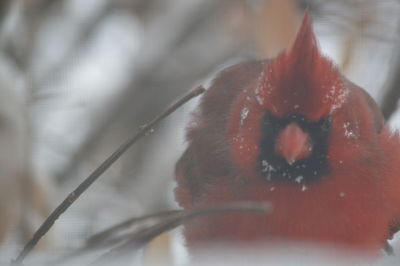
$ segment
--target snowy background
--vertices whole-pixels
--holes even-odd
[[[92,171],[124,141],[168,106],[172,101],[198,85],[207,84],[216,72],[227,66],[237,62],[274,56],[288,45],[306,7],[313,18],[317,35],[323,52],[332,58],[349,79],[369,91],[382,107],[393,128],[400,126],[400,113],[395,112],[400,89],[400,1],[390,0],[122,0],[1,0],[0,5],[0,209],[0,265],[7,265],[51,211]],[[177,208],[173,198],[174,179],[173,175],[174,165],[185,147],[184,130],[190,112],[196,104],[197,98],[180,109],[160,124],[152,135],[144,138],[111,167],[58,221],[24,265],[40,265],[77,249],[92,235],[127,218]],[[184,262],[183,249],[176,233],[156,239],[144,252],[145,265],[157,264],[153,257],[161,256],[163,264]],[[339,256],[327,256],[311,260],[308,254],[292,252],[293,258],[278,251],[269,257],[271,265],[288,264],[304,260],[304,265],[321,265],[321,261],[335,261]],[[400,257],[385,257],[378,265],[396,265],[400,262]],[[86,265],[83,259],[70,265]],[[98,252],[88,259],[98,258],[102,253]]]

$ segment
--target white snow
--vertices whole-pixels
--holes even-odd
[[[300,182],[304,179],[303,176],[299,176],[294,180],[298,183],[302,183]]]
[[[249,109],[246,107],[244,107],[241,112],[241,117],[240,124],[243,125],[244,125],[244,123],[246,119],[247,118],[249,113]]]

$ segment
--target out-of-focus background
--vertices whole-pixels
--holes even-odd
[[[400,125],[396,109],[400,91],[400,0],[147,0],[1,0],[0,5],[0,254],[0,264],[8,263],[51,211],[64,199],[66,195],[137,129],[167,107],[174,99],[202,83],[206,86],[215,73],[222,68],[240,61],[273,57],[290,45],[305,9],[311,14],[322,51],[332,58],[349,79],[368,90],[383,108],[393,127]],[[197,100],[193,100],[160,124],[152,135],[144,138],[104,174],[57,222],[45,239],[41,241],[30,261],[39,261],[66,253],[79,247],[91,235],[127,218],[178,207],[173,200],[174,176],[174,165],[185,147],[184,138],[185,125]],[[178,249],[171,241],[172,237],[164,236],[151,244],[146,254],[163,254],[170,249]]]

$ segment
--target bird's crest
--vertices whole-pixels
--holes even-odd
[[[268,64],[265,69],[261,81],[259,93],[258,97],[263,97],[265,106],[272,113],[279,117],[295,113],[299,113],[307,117],[312,120],[317,120],[331,113],[343,103],[347,94],[347,90],[344,86],[342,76],[330,60],[321,54],[313,29],[311,19],[308,13],[306,12],[295,40],[292,46],[286,51],[282,53]]]

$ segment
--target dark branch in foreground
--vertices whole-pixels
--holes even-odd
[[[110,239],[112,235],[114,235],[126,228],[142,222],[144,222],[151,219],[164,219],[171,216],[181,212],[180,210],[168,210],[170,211],[166,211],[154,214],[131,218],[124,221],[109,228],[90,237],[86,242],[87,246],[98,245],[99,243],[103,243]]]
[[[183,211],[181,210],[169,210],[153,214],[130,218],[111,227],[93,235],[89,238],[88,238],[83,246],[56,259],[56,260],[46,264],[47,265],[59,265],[61,264],[85,255],[92,251],[98,250],[104,248],[108,248],[115,245],[119,244],[124,241],[131,239],[133,235],[141,230],[146,230],[152,226],[163,221],[168,218]]]
[[[225,213],[232,213],[241,212],[258,213],[269,214],[272,210],[272,206],[267,202],[258,203],[254,202],[236,202],[217,206],[197,209],[178,212],[169,216],[154,225],[130,235],[128,241],[114,248],[110,251],[103,255],[97,260],[95,261],[93,265],[113,265],[111,263],[121,259],[128,255],[132,255],[134,251],[139,249],[156,237],[165,232],[175,228],[180,225],[189,220],[197,218],[202,216],[217,215]]]
[[[47,233],[59,216],[67,210],[83,192],[87,190],[109,167],[135,143],[141,138],[147,134],[152,132],[153,128],[155,125],[191,99],[203,93],[206,90],[200,86],[190,92],[175,103],[153,120],[140,128],[138,133],[123,144],[82,182],[74,191],[70,193],[58,207],[51,213],[40,227],[35,233],[30,241],[25,245],[23,249],[15,260],[11,262],[11,265],[17,266],[21,264],[25,258],[36,245],[41,238]]]

